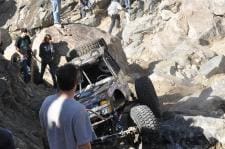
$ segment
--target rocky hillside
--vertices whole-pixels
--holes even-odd
[[[163,118],[162,117],[161,128],[162,144],[167,148],[175,149],[178,148],[225,148],[225,125],[224,121],[225,115],[225,48],[225,0],[154,0],[154,3],[150,3],[150,0],[145,0],[139,11],[137,1],[133,1],[130,21],[126,20],[124,12],[121,12],[122,22],[122,28],[113,32],[113,37],[106,33],[109,26],[110,20],[107,16],[106,9],[111,0],[96,0],[96,6],[92,14],[83,19],[79,19],[79,8],[77,0],[62,1],[62,18],[65,28],[61,31],[55,29],[52,25],[50,1],[38,0],[0,0],[0,26],[8,30],[13,38],[18,29],[22,27],[26,27],[30,29],[32,36],[34,40],[33,49],[37,49],[39,43],[45,33],[50,33],[54,35],[53,39],[58,43],[60,48],[64,50],[69,50],[75,48],[74,42],[78,45],[93,38],[104,37],[108,43],[112,46],[112,54],[120,60],[120,65],[126,69],[129,76],[133,78],[139,77],[142,75],[148,75],[152,80],[159,96]],[[15,83],[10,83],[13,78],[19,80],[13,76],[7,81],[3,80],[10,90],[5,90],[10,93],[4,94],[0,94],[1,117],[0,126],[8,127],[15,131],[17,140],[21,140],[29,149],[29,144],[35,148],[41,141],[34,137],[24,139],[26,135],[39,129],[37,119],[29,114],[33,112],[19,112],[25,109],[33,111],[39,106],[30,104],[34,97],[30,97],[30,87],[34,87],[40,90],[39,98],[44,96],[47,91],[43,93],[40,86],[29,86],[25,88],[29,89],[25,92],[20,87],[23,82]],[[6,60],[2,60],[6,63],[0,63],[4,73],[3,78],[8,76],[12,70],[5,66],[13,67]],[[5,56],[9,58],[14,50],[12,45],[5,52]],[[18,117],[16,120],[12,113],[25,113],[16,115]],[[150,4],[154,5],[151,10],[147,9]],[[79,25],[75,23],[88,25],[87,26]],[[115,49],[120,49],[119,54]],[[88,34],[82,34],[85,30]],[[6,99],[13,102],[5,102]],[[29,123],[35,123],[32,127]],[[16,87],[22,90],[13,89]],[[13,107],[17,105],[18,109]],[[4,91],[4,87],[0,92]]]
[[[43,97],[47,95],[50,91],[48,88],[41,86],[38,87],[31,84],[25,84],[19,75],[19,66],[13,65],[7,60],[4,57],[0,56],[0,127],[7,128],[13,132],[16,145],[22,149],[39,149],[42,142],[40,135],[40,126],[37,118],[38,116],[38,110],[43,99]],[[38,93],[33,91],[38,90]]]

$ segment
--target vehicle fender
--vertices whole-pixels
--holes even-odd
[[[119,83],[117,82],[113,82],[111,86],[109,88],[107,92],[108,96],[111,97],[112,97],[115,91],[117,90],[121,91],[125,98],[129,98],[130,94],[130,92],[128,88],[129,87],[124,84]]]

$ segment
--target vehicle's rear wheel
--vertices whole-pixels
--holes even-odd
[[[130,116],[131,118],[137,126],[140,131],[147,130],[150,132],[153,132],[158,131],[159,127],[159,124],[157,119],[154,115],[150,108],[148,106],[144,105],[137,105],[139,106],[135,106],[131,108],[130,112]]]
[[[149,146],[150,144],[151,148],[156,145],[154,144],[159,141],[159,123],[157,119],[154,115],[150,108],[148,106],[144,105],[139,105],[131,108],[130,112],[130,116],[133,121],[137,126],[140,132],[141,136],[141,141],[143,146]]]
[[[160,118],[161,113],[160,115],[159,101],[154,87],[153,84],[150,79],[146,76],[140,78],[135,80],[135,88],[137,96],[137,97],[140,101],[141,104],[149,106],[152,111],[156,117],[156,118]]]

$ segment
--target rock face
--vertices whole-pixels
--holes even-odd
[[[30,29],[35,28],[46,26],[50,25],[51,23],[51,18],[50,20],[51,12],[49,8],[50,6],[50,1],[37,1],[31,0],[33,1],[25,0],[20,0],[16,1],[12,0],[9,1],[4,1],[1,5],[1,7],[4,9],[0,9],[4,11],[4,13],[0,13],[1,18],[1,22],[3,22],[0,26],[4,26],[6,28],[10,28],[10,30],[16,30],[16,29],[25,27]],[[38,14],[39,15],[34,15],[34,14]]]
[[[1,46],[0,47],[0,51],[4,51],[12,42],[11,36],[10,35],[7,30],[0,28],[0,42]]]
[[[208,78],[216,74],[221,73],[225,73],[225,58],[222,54],[221,56],[217,56],[213,58],[206,63],[201,66],[200,72],[205,76]]]
[[[171,117],[163,122],[161,127],[164,139],[168,141],[168,142],[172,142],[171,144],[167,144],[167,148],[184,148],[182,147],[191,148],[210,148],[214,146],[213,144],[216,144],[217,141],[222,142],[224,142],[224,128],[224,120],[222,119],[208,118],[210,117],[195,116],[197,117],[189,116],[176,115],[171,118]],[[223,148],[223,146],[222,146],[217,148]]]
[[[213,0],[199,0],[182,0],[184,1],[176,0],[164,0],[160,3],[158,3],[158,7],[156,6],[155,10],[152,14],[139,18],[125,26],[123,33],[123,39],[125,43],[125,51],[127,55],[128,59],[134,62],[139,59],[143,60],[139,65],[145,65],[142,63],[147,63],[147,65],[153,61],[164,58],[170,58],[173,51],[179,47],[183,47],[183,43],[189,42],[191,44],[203,46],[208,49],[208,45],[224,37],[224,14],[222,10],[224,10],[225,6],[223,1]],[[216,9],[220,15],[214,16]]]
[[[144,70],[146,70],[153,82],[160,98],[162,112],[164,110],[162,125],[162,135],[167,143],[167,148],[207,148],[214,146],[218,143],[218,148],[223,148],[224,144],[224,135],[213,124],[218,123],[218,128],[222,129],[225,127],[224,122],[224,112],[225,96],[223,92],[224,66],[224,35],[225,23],[224,15],[225,5],[224,1],[216,0],[163,0],[156,5],[153,12],[146,12],[142,15],[138,17],[125,26],[122,35],[124,43],[124,50],[130,64],[141,68],[139,74]],[[137,70],[132,74],[137,75]],[[136,7],[135,2],[132,7]]]
[[[0,5],[1,3],[0,10],[0,27],[8,28],[12,31],[22,28],[34,29],[39,28],[47,27],[53,24],[52,14],[52,10],[51,1],[39,0],[38,1],[34,0],[1,0]],[[63,24],[76,23],[84,23],[88,25],[95,26],[99,25],[100,23],[100,19],[99,15],[103,15],[106,13],[104,9],[106,8],[110,1],[106,0],[97,0],[95,4],[96,5],[93,11],[93,15],[92,15],[84,20],[79,20],[80,16],[78,1],[79,0],[69,0],[67,1],[62,1],[61,18]]]
[[[40,132],[40,128],[39,123],[37,118],[38,114],[38,109],[44,97],[39,95],[39,93],[35,93],[31,90],[36,90],[34,86],[30,85],[25,85],[23,82],[19,73],[19,69],[17,66],[13,65],[8,61],[1,56],[0,57],[0,126],[8,129],[12,131],[17,148],[30,149],[42,149],[42,142]]]

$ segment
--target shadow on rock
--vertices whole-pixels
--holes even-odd
[[[7,30],[0,28],[0,53],[4,53],[5,49],[12,43],[12,40],[10,35]]]
[[[190,118],[186,118],[180,115],[175,115],[171,113],[164,113],[163,118],[164,116],[164,122],[162,122],[161,129],[161,133],[163,144],[165,144],[166,145],[168,149],[181,148],[207,148],[211,147],[217,143],[218,141],[214,138],[210,138],[210,140],[207,139],[204,134],[204,130],[202,128],[198,127],[192,126],[194,120]]]
[[[0,26],[2,26],[6,24],[7,20],[8,20],[13,17],[17,9],[15,0],[1,0],[0,3]]]
[[[211,87],[204,89],[203,91],[198,94],[190,95],[192,96],[187,96],[179,100],[174,106],[175,107],[171,107],[171,111],[173,111],[177,113],[179,113],[196,116],[197,115],[207,116],[212,117],[219,118],[224,115],[224,111],[225,111],[224,107],[225,103],[224,99],[218,96],[214,96],[212,95],[213,91]]]
[[[62,56],[66,56],[69,50],[70,50],[68,46],[68,43],[64,41],[61,41],[57,43],[54,43],[55,53],[56,51],[55,58],[55,64],[58,66],[60,62],[60,60]]]
[[[132,73],[135,74],[139,74],[141,76],[150,76],[148,75],[152,74],[156,64],[157,64],[161,61],[155,61],[151,63],[150,63],[146,69],[140,66],[139,64],[135,63],[129,65],[129,67]]]

